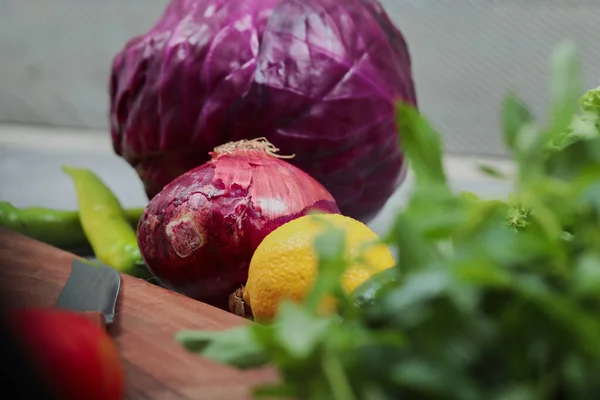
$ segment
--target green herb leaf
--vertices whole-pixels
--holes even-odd
[[[181,331],[176,334],[176,340],[190,351],[197,353],[218,362],[233,365],[240,368],[249,368],[263,365],[268,362],[267,356],[255,338],[251,326],[243,326],[224,331]]]
[[[539,400],[539,395],[534,387],[529,386],[525,385],[510,387],[503,391],[501,393],[494,397],[494,400]]]
[[[397,218],[392,230],[386,240],[396,242],[399,248],[399,260],[398,264],[407,272],[425,267],[436,260],[439,255],[436,247],[426,239],[424,235],[416,229],[411,219],[406,214],[399,214]]]
[[[499,179],[506,179],[508,178],[506,174],[499,170],[499,169],[492,166],[490,165],[482,164],[478,166],[479,171],[480,171],[490,177],[491,177]]]
[[[293,387],[284,383],[280,383],[278,384],[262,385],[255,388],[253,392],[254,397],[259,398],[268,398],[273,397],[279,399],[292,398],[295,393]]]
[[[306,358],[315,350],[318,343],[322,340],[332,321],[328,318],[318,317],[311,313],[306,309],[292,302],[287,301],[281,304],[275,324],[275,330],[276,340],[288,353],[297,358]]]
[[[593,114],[600,115],[600,86],[596,88],[588,91],[582,96],[579,102],[581,110],[584,112]]]
[[[316,237],[314,245],[318,260],[318,278],[315,282],[307,297],[306,303],[310,310],[316,311],[326,296],[340,292],[340,280],[346,268],[346,260],[344,259],[345,249],[345,235],[342,230],[325,220],[314,216],[318,221],[322,222],[325,228],[323,232]]]
[[[464,378],[452,371],[445,368],[438,363],[421,360],[408,360],[395,367],[393,373],[393,379],[399,383],[423,393],[427,393],[434,398],[450,395],[454,398],[469,399],[474,399],[478,398],[477,394],[470,386],[468,382],[461,382]]]
[[[569,42],[561,42],[554,51],[551,62],[550,77],[550,92],[552,105],[551,114],[553,116],[550,127],[550,137],[554,137],[566,131],[577,110],[579,98],[582,94],[582,90],[580,76],[580,66],[575,45]]]
[[[504,134],[504,140],[509,149],[515,150],[516,138],[523,127],[533,122],[532,114],[522,101],[514,93],[510,92],[504,99],[501,110],[501,118],[500,118],[502,130]]]
[[[357,398],[354,394],[340,358],[332,352],[327,351],[322,354],[321,360],[323,371],[328,382],[331,392],[331,398],[335,400],[354,400]]]
[[[572,287],[574,294],[581,296],[591,296],[600,299],[600,254],[593,252],[589,252],[582,255],[578,261],[573,272]]]
[[[425,118],[413,107],[407,104],[399,102],[396,110],[397,120],[397,124],[400,134],[402,146],[409,159],[411,166],[415,173],[416,180],[425,183],[446,186],[447,180],[443,166],[442,147],[440,136],[434,128],[430,125],[429,121]]]

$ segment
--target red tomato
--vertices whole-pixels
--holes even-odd
[[[11,311],[11,325],[18,338],[29,353],[32,361],[39,369],[41,375],[47,379],[49,385],[57,394],[57,398],[68,400],[74,399],[99,400],[121,400],[124,396],[124,375],[120,357],[116,345],[107,333],[86,317],[66,310],[47,308],[19,309]]]

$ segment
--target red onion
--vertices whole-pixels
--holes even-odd
[[[214,149],[208,162],[185,173],[174,180],[150,201],[143,214],[138,227],[138,243],[148,268],[161,284],[185,295],[226,309],[229,296],[235,289],[246,282],[249,262],[256,248],[266,235],[284,223],[311,212],[339,213],[339,209],[332,195],[316,180],[298,168],[281,159],[286,157],[275,154],[279,150],[263,138],[228,143]]]

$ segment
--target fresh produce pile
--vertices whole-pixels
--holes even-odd
[[[213,150],[211,160],[175,179],[150,201],[143,211],[136,209],[125,210],[114,193],[94,172],[86,168],[62,167],[73,181],[80,211],[65,211],[36,207],[20,209],[7,202],[0,203],[0,225],[65,249],[88,243],[96,258],[123,273],[146,279],[214,306],[233,311],[240,306],[247,311],[244,316],[253,317],[251,308],[241,299],[231,302],[247,282],[250,265],[256,250],[270,234],[279,247],[289,253],[296,251],[296,256],[305,256],[303,281],[296,289],[296,296],[299,300],[310,285],[310,273],[316,274],[316,257],[313,253],[307,227],[296,229],[307,234],[300,243],[297,237],[275,232],[277,228],[313,214],[339,215],[340,211],[332,195],[312,177],[285,160],[294,156],[278,155],[279,150],[263,138],[224,143]],[[271,283],[272,289],[280,293],[269,301],[273,308],[264,315],[273,315],[278,299],[291,294],[283,289],[287,279],[293,279],[298,258],[293,258],[286,263],[261,263],[256,269],[279,268],[288,277]],[[351,243],[358,246],[377,237],[365,224],[344,216],[348,231],[358,232]],[[391,254],[386,247],[382,256],[369,261],[373,266],[373,272],[394,265]],[[361,272],[351,277],[355,287],[371,275]],[[275,247],[264,243],[263,247],[272,252]]]
[[[525,400],[594,399],[600,388],[600,242],[600,88],[582,93],[575,47],[565,43],[556,48],[551,71],[549,122],[538,124],[524,103],[513,93],[503,103],[500,118],[505,141],[517,166],[514,192],[507,201],[479,199],[474,193],[454,193],[447,184],[439,135],[418,110],[407,45],[376,0],[171,0],[162,18],[145,34],[130,40],[112,62],[110,123],[114,151],[135,167],[150,200],[145,209],[124,209],[117,197],[91,169],[63,166],[73,183],[80,209],[73,212],[36,207],[21,209],[0,201],[0,225],[65,249],[87,248],[101,261],[126,274],[152,280],[173,290],[256,321],[225,332],[181,331],[176,337],[185,348],[217,361],[245,369],[270,364],[280,370],[281,384],[257,389],[257,394],[309,399],[380,399]],[[379,211],[404,178],[408,161],[417,179],[407,206],[397,215],[389,235],[381,239],[365,224]],[[21,329],[30,330],[34,321],[23,313]],[[120,397],[122,382],[118,379],[112,389]],[[485,167],[492,176],[503,179],[501,172]],[[113,349],[104,354],[113,361]]]
[[[256,394],[301,399],[457,399],[530,400],[595,399],[600,391],[600,98],[600,87],[589,91],[577,102],[582,91],[575,48],[565,42],[558,47],[551,63],[550,116],[546,124],[537,123],[525,104],[512,93],[503,102],[500,119],[504,138],[517,166],[514,191],[508,201],[481,200],[471,193],[455,193],[450,189],[443,166],[439,134],[416,109],[399,102],[396,116],[402,132],[402,144],[417,179],[408,204],[398,215],[386,241],[400,251],[397,267],[383,271],[396,277],[385,284],[377,274],[349,295],[343,288],[343,275],[347,269],[345,232],[332,225],[317,236],[314,247],[318,254],[319,274],[305,302],[281,301],[275,319],[269,324],[254,323],[222,332],[181,331],[176,338],[191,351],[238,368],[252,368],[269,363],[279,369],[281,384],[257,388]],[[324,313],[319,306],[324,298],[335,300],[338,313]],[[371,298],[358,298],[368,292]],[[501,173],[485,168],[496,176]]]
[[[183,294],[224,309],[252,308],[241,298],[253,254],[264,238],[282,225],[312,213],[347,215],[362,228],[381,208],[404,178],[406,168],[394,119],[394,104],[399,100],[417,106],[408,48],[399,30],[392,24],[377,0],[312,0],[301,2],[290,0],[172,0],[159,20],[146,34],[130,39],[113,60],[110,93],[111,134],[115,153],[125,158],[138,172],[150,200],[140,217],[136,210],[125,210],[105,183],[89,169],[64,166],[75,186],[80,212],[40,209],[17,209],[8,203],[0,204],[0,224],[66,249],[89,245],[96,258],[124,273],[146,278]],[[389,260],[376,260],[376,267],[391,266]],[[366,278],[358,273],[355,283]]]
[[[280,158],[276,153],[278,149],[264,139],[255,139],[224,144],[215,148],[210,161],[176,178],[151,200],[140,220],[138,231],[138,239],[141,251],[149,269],[166,285],[186,295],[223,308],[227,307],[230,293],[246,282],[250,260],[256,248],[267,234],[284,223],[312,212],[329,213],[340,213],[336,203],[328,191],[309,175]]]
[[[163,15],[147,33],[131,39],[113,60],[110,91],[110,123],[114,150],[137,170],[150,200],[175,178],[209,160],[209,152],[221,144],[264,136],[285,154],[297,154],[290,162],[312,176],[330,191],[344,214],[367,222],[380,210],[405,176],[405,163],[399,147],[394,119],[394,103],[400,99],[416,106],[409,51],[403,36],[390,20],[377,0],[171,0]]]

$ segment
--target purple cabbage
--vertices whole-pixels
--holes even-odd
[[[394,105],[399,99],[417,106],[409,52],[403,36],[390,20],[377,0],[172,0],[158,22],[145,34],[131,39],[113,61],[110,90],[110,124],[114,151],[134,167],[142,180],[148,197],[152,198],[177,176],[209,160],[209,152],[218,145],[246,138],[265,137],[280,149],[280,154],[296,154],[289,161],[315,178],[330,191],[344,214],[367,222],[376,215],[404,178],[405,166],[394,119]]]

